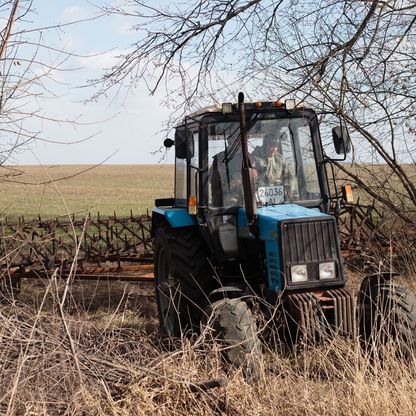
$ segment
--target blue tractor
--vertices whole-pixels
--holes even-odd
[[[315,340],[332,333],[348,336],[355,333],[356,309],[352,294],[345,287],[346,281],[341,254],[336,219],[329,214],[331,200],[326,169],[328,158],[324,155],[316,112],[291,100],[270,102],[244,103],[244,96],[240,92],[237,104],[227,103],[206,108],[190,115],[176,128],[174,140],[165,139],[165,147],[175,147],[175,175],[174,198],[156,200],[152,215],[152,232],[154,239],[154,268],[159,318],[162,332],[169,337],[177,337],[195,329],[206,316],[214,316],[214,326],[228,346],[227,352],[229,360],[239,363],[246,354],[261,351],[257,328],[257,315],[261,310],[267,315],[271,305],[281,310],[275,319],[283,319],[292,339]],[[389,283],[390,273],[369,277],[362,283],[358,308],[358,329],[364,343],[368,343],[378,320],[377,315],[381,309],[393,317],[405,315],[407,324],[389,330],[390,335],[406,332],[407,342],[413,343],[415,338],[416,312],[414,295]],[[336,153],[345,156],[351,147],[347,129],[336,125],[332,131]],[[254,314],[253,305],[259,304]]]

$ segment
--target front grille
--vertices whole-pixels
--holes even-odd
[[[328,219],[287,223],[283,224],[282,235],[282,246],[285,250],[283,253],[287,263],[294,264],[299,264],[312,263],[332,260],[337,259],[337,236],[334,229],[335,222],[330,218]]]
[[[303,286],[307,287],[316,286],[332,286],[343,281],[343,275],[340,257],[339,241],[336,220],[332,217],[314,217],[316,218],[288,220],[282,222],[280,226],[280,239],[282,270],[286,276],[290,276],[290,267],[294,265],[303,264],[307,265],[309,280],[301,284],[292,284],[297,287]],[[319,281],[319,263],[329,262],[334,260],[336,267],[337,277],[337,281]],[[288,285],[291,285],[290,279],[286,279]]]

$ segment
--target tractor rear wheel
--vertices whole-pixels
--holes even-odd
[[[390,282],[366,278],[362,283],[358,299],[358,306],[359,332],[361,344],[364,350],[371,353],[380,352],[379,348],[393,341],[396,349],[396,353],[400,356],[409,358],[416,350],[416,295],[408,289],[401,287]]]
[[[209,321],[212,325],[216,339],[223,345],[223,352],[225,360],[232,364],[242,368],[246,376],[252,379],[258,379],[260,372],[262,352],[261,343],[258,336],[257,325],[254,316],[246,302],[239,297],[234,299],[222,299],[210,305],[209,315]]]
[[[159,228],[156,232],[154,246],[154,269],[159,320],[161,332],[165,335],[171,337],[179,337],[194,327],[199,327],[199,322],[208,299],[207,294],[211,289],[213,281],[204,245],[195,228],[190,227],[175,229],[166,226]]]

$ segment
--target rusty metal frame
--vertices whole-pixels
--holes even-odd
[[[376,207],[374,202],[371,204],[362,204],[358,201],[355,203],[344,203],[339,211],[333,208],[331,213],[335,216],[337,220],[341,246],[341,250],[354,251],[360,251],[365,247],[373,247],[376,249],[381,249],[389,245],[390,240],[383,231],[384,220],[383,213]]]
[[[70,264],[75,260],[79,262],[92,262],[99,263],[105,261],[134,261],[139,258],[152,256],[152,240],[150,234],[151,218],[147,215],[124,217],[119,217],[115,216],[101,218],[99,214],[94,220],[91,216],[78,220],[69,221],[60,219],[44,221],[40,218],[36,221],[13,224],[4,223],[0,225],[0,268],[25,267],[32,267],[41,266],[49,269],[55,267],[64,267]]]
[[[287,296],[288,306],[287,310],[288,315],[287,320],[288,323],[295,323],[297,332],[296,338],[301,340],[305,343],[316,342],[329,335],[339,334],[345,336],[352,336],[355,332],[355,306],[352,294],[347,289],[330,289],[332,290],[307,292],[299,293],[292,293]]]

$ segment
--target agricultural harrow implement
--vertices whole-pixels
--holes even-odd
[[[150,235],[150,220],[147,215],[119,217],[115,214],[109,217],[103,217],[98,214],[96,218],[89,216],[85,218],[68,220],[57,219],[44,221],[40,217],[36,220],[26,222],[22,219],[16,223],[2,223],[0,230],[0,266],[3,285],[19,288],[21,278],[43,278],[53,275],[64,278],[121,280],[134,281],[153,279],[152,248],[152,243]]]
[[[99,279],[131,281],[146,281],[153,280],[153,243],[150,233],[151,219],[147,214],[135,216],[122,217],[115,215],[104,217],[99,214],[95,217],[90,216],[79,219],[62,219],[44,220],[40,218],[26,222],[23,217],[17,222],[8,223],[6,220],[0,227],[0,275],[4,285],[7,281],[17,288],[21,278],[37,278],[50,276],[58,269],[58,277],[67,278],[71,273],[74,278],[90,280]],[[340,240],[343,256],[347,259],[362,256],[363,252],[385,252],[390,242],[382,230],[383,216],[374,206],[356,203],[344,205],[336,214],[340,231]]]

